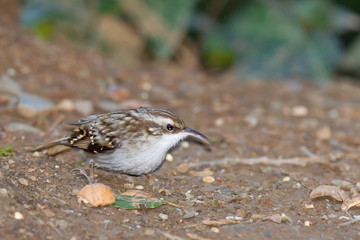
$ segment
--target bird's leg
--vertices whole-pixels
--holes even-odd
[[[94,161],[92,159],[89,161],[90,167],[90,175],[87,175],[86,171],[82,168],[75,168],[70,171],[71,172],[75,171],[79,171],[80,174],[84,175],[87,179],[90,185],[91,184],[94,182]]]
[[[91,159],[90,162],[90,179],[89,184],[92,184],[95,180],[94,179],[94,160]],[[91,180],[91,183],[90,182]]]
[[[149,174],[145,174],[143,175],[147,180],[149,185],[154,185],[154,181],[150,175]]]

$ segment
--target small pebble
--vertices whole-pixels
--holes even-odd
[[[24,216],[19,212],[15,212],[14,214],[14,218],[18,220],[23,220],[24,218]]]
[[[314,207],[314,205],[313,204],[309,204],[305,203],[305,209],[313,209]]]
[[[295,183],[297,184],[293,185],[293,188],[298,189],[299,189],[301,188],[301,184],[299,183]]]
[[[287,182],[291,180],[292,179],[288,176],[284,177],[282,180],[283,182]]]
[[[172,162],[173,162],[174,158],[173,158],[172,154],[169,153],[167,154],[165,159],[167,160],[165,161]]]
[[[181,143],[181,147],[184,148],[189,148],[190,144],[188,141],[184,141]]]
[[[36,151],[31,155],[34,157],[40,157],[40,153],[37,151]]]
[[[75,109],[75,105],[74,104],[71,100],[67,99],[63,99],[62,102],[61,100],[57,106],[57,109],[63,111],[70,112],[74,110]]]
[[[144,82],[140,84],[140,86],[143,90],[148,91],[150,91],[152,87],[152,84],[149,82]]]
[[[155,231],[152,229],[146,229],[145,232],[146,237],[147,236],[151,236],[155,234]]]
[[[28,180],[23,178],[20,178],[18,179],[19,183],[20,183],[25,186],[28,186]]]
[[[304,224],[306,226],[312,226],[312,223],[309,221],[305,221]]]
[[[244,119],[244,120],[249,126],[253,127],[257,126],[259,121],[258,117],[254,114],[248,114]]]
[[[190,211],[183,216],[184,219],[187,219],[192,218],[196,216],[196,212],[192,210]]]
[[[328,140],[330,139],[332,135],[331,130],[328,126],[325,126],[321,128],[316,131],[316,137],[321,140]]]
[[[36,134],[40,134],[44,133],[40,130],[32,126],[27,124],[14,122],[15,123],[9,123],[6,127],[7,131],[12,132],[18,132],[16,131],[23,132],[27,132]]]
[[[29,118],[34,117],[43,111],[50,110],[54,107],[53,106],[52,102],[39,96],[22,92],[17,96],[21,99],[17,106],[17,110],[20,115]]]
[[[0,188],[0,198],[6,199],[9,198],[8,192],[6,188]]]
[[[94,109],[93,103],[91,101],[87,100],[79,100],[75,102],[74,107],[75,105],[75,110],[79,113],[83,115],[88,115],[92,113]]]
[[[222,118],[217,118],[215,121],[215,125],[218,127],[222,126],[224,123],[224,119]]]
[[[211,183],[215,182],[215,178],[211,176],[207,176],[203,178],[203,182],[207,183]]]
[[[211,232],[218,233],[220,232],[219,228],[215,227],[211,227],[210,230]]]
[[[163,220],[167,220],[168,219],[168,215],[167,214],[159,213],[159,217]]]
[[[135,189],[139,190],[143,190],[145,188],[141,185],[137,185],[136,184]]]
[[[295,106],[292,110],[292,115],[298,117],[305,117],[308,113],[308,109],[304,106]]]

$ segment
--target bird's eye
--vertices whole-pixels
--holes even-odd
[[[167,124],[167,126],[166,126],[168,131],[172,131],[174,128],[171,124]]]

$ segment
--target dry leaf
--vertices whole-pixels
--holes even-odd
[[[255,222],[261,220],[261,221],[269,219],[268,218],[268,217],[264,215],[260,214],[253,214],[251,217],[251,219]]]
[[[274,222],[277,223],[279,223],[279,225],[282,221],[282,216],[281,218],[280,214],[274,214],[270,216],[269,219]]]
[[[207,168],[207,169],[202,170],[204,171],[196,171],[192,170],[188,173],[192,176],[195,177],[203,177],[210,176],[214,174],[214,172],[210,170]]]
[[[93,183],[95,184],[91,184],[87,185],[81,189],[77,195],[78,198],[80,202],[82,201],[86,203],[89,203],[95,207],[100,206],[110,205],[114,203],[115,201],[115,197],[113,192],[110,187],[100,183]]]
[[[189,167],[190,166],[186,163],[181,163],[183,164],[178,165],[176,168],[177,171],[181,173],[186,173],[188,171]]]
[[[338,187],[334,186],[326,185],[321,185],[316,188],[310,193],[310,199],[326,196],[329,196],[333,198],[338,201],[344,201],[348,199],[348,197],[346,193]]]
[[[255,222],[260,220],[261,221],[271,220],[272,221],[276,223],[288,222],[292,222],[292,219],[285,214],[283,212],[280,216],[280,214],[274,214],[270,216],[263,215],[259,214],[253,214],[251,217],[251,219]]]
[[[342,210],[346,211],[352,207],[355,206],[360,207],[360,195],[356,195],[358,196],[355,196],[351,199],[347,201],[344,202],[341,207]]]
[[[55,213],[49,209],[45,208],[47,209],[43,209],[42,211],[46,217],[52,218],[55,217]]]
[[[290,222],[291,224],[292,221],[293,220],[284,213],[282,213],[281,216],[281,222]]]

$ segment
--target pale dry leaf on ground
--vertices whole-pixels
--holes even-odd
[[[280,216],[280,214],[275,214],[268,216],[260,214],[253,214],[251,217],[251,218],[254,222],[259,221],[264,221],[269,220],[276,223],[280,224],[281,223],[288,222],[292,222],[292,219],[285,214],[283,212]]]
[[[79,202],[84,201],[82,202],[88,203],[96,207],[100,206],[104,206],[113,204],[115,201],[115,197],[113,192],[110,187],[100,183],[93,183],[95,184],[91,184],[87,185],[81,189],[77,195]]]
[[[259,214],[253,214],[251,217],[251,218],[254,222],[259,221],[267,220],[269,218],[265,215]]]
[[[321,185],[316,188],[310,193],[310,199],[327,196],[331,197],[336,200],[339,201],[346,201],[348,198],[348,196],[345,191],[341,190],[339,187],[328,185]]]
[[[342,210],[346,211],[352,207],[355,206],[360,207],[360,195],[356,195],[358,196],[355,196],[349,200],[344,202],[341,207]]]
[[[183,164],[178,165],[176,168],[177,171],[181,173],[186,173],[188,171],[189,167],[190,166],[186,163],[181,163]]]
[[[193,170],[189,171],[189,174],[194,177],[203,177],[210,176],[214,174],[214,172],[207,168],[201,171],[195,171]]]
[[[270,216],[269,219],[274,222],[277,223],[281,223],[282,219],[280,215],[281,214],[274,214]]]

